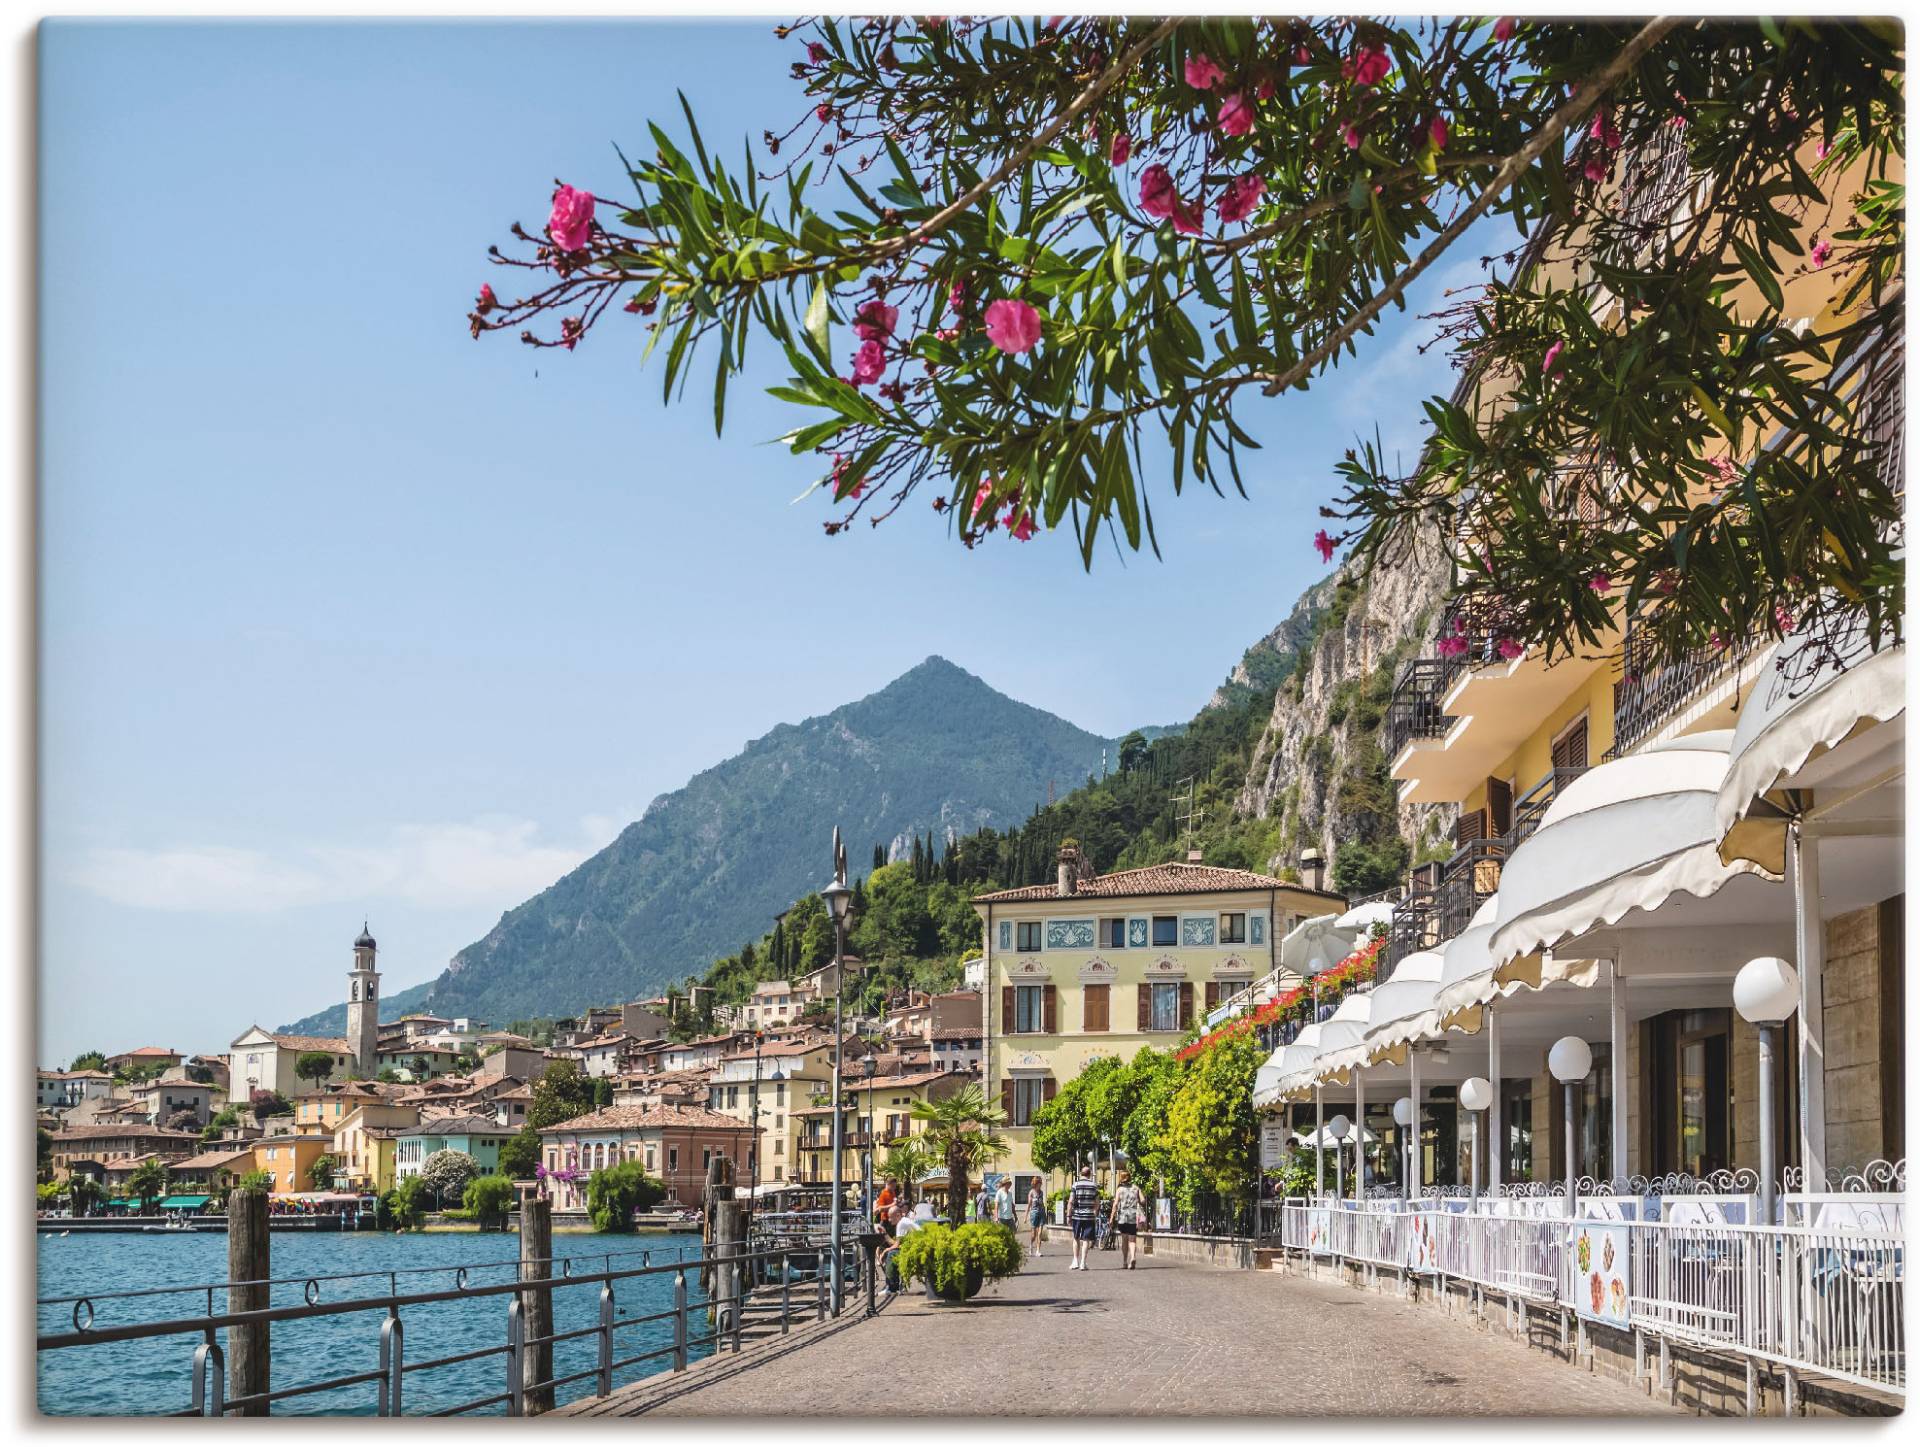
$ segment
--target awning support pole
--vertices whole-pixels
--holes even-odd
[[[1489,1196],[1501,1196],[1504,1152],[1504,1138],[1502,1120],[1503,1091],[1501,1073],[1499,1015],[1490,1001],[1485,1008],[1488,1037],[1488,1061],[1489,1081],[1493,1088],[1493,1097],[1489,1113],[1487,1180]]]
[[[1796,945],[1799,983],[1798,1079],[1802,1191],[1820,1191],[1825,1187],[1824,1036],[1823,1004],[1824,930],[1820,907],[1820,880],[1817,838],[1808,839],[1805,824],[1797,818],[1790,826],[1789,837],[1795,894]]]
[[[1419,1046],[1416,1042],[1409,1045],[1411,1117],[1404,1149],[1403,1194],[1409,1200],[1418,1202],[1423,1184],[1424,1166],[1421,1133],[1422,1096]]]
[[[1316,1082],[1314,1089],[1315,1127],[1315,1196],[1317,1201],[1323,1201],[1325,1197],[1324,1168],[1324,1135],[1325,1127],[1323,1093],[1322,1086]]]
[[[1354,1134],[1356,1145],[1355,1178],[1355,1203],[1363,1203],[1366,1195],[1367,1171],[1364,1148],[1365,1124],[1365,1107],[1363,1073],[1363,1068],[1356,1064],[1352,1071],[1355,1091],[1355,1111]]]
[[[1627,987],[1618,959],[1608,961],[1610,988],[1610,1152],[1611,1174],[1617,1190],[1628,1176],[1628,1092],[1630,1085],[1627,1073],[1628,1040]]]

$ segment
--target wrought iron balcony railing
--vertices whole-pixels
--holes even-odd
[[[1396,757],[1412,739],[1442,737],[1455,720],[1442,712],[1441,700],[1464,665],[1459,658],[1416,658],[1405,665],[1388,705],[1382,728],[1383,747],[1389,760]]]
[[[1476,912],[1498,889],[1502,865],[1509,849],[1504,838],[1483,838],[1466,843],[1448,860],[1437,895],[1438,938],[1442,941],[1455,937],[1467,928]]]
[[[1536,831],[1547,810],[1565,787],[1587,771],[1584,767],[1557,767],[1550,770],[1513,803],[1511,826],[1504,838],[1508,852],[1517,847]]]

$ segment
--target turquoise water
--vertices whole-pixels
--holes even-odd
[[[107,1301],[103,1293],[225,1281],[227,1242],[224,1233],[76,1234],[38,1237],[38,1297],[95,1294],[94,1327],[180,1318],[208,1312],[206,1291]],[[273,1276],[302,1278],[273,1288],[273,1306],[298,1305],[306,1298],[305,1278],[354,1272],[380,1272],[374,1279],[318,1283],[322,1302],[388,1294],[394,1272],[402,1295],[454,1288],[456,1267],[489,1266],[468,1272],[469,1287],[511,1281],[519,1240],[510,1234],[278,1233],[271,1238]],[[38,1352],[38,1404],[48,1415],[149,1415],[187,1408],[191,1395],[191,1358],[199,1336],[185,1335]],[[382,1310],[369,1310],[273,1325],[272,1390],[377,1368]],[[505,1345],[509,1293],[402,1309],[406,1363]],[[699,1254],[695,1234],[617,1236],[557,1233],[553,1250],[578,1274],[614,1269],[640,1267],[646,1251],[656,1266]],[[506,1390],[504,1354],[406,1375],[402,1401],[407,1415],[425,1414]],[[276,1415],[343,1415],[375,1412],[377,1386],[371,1382],[274,1404]],[[673,1272],[614,1283],[616,1318],[623,1320],[672,1309]],[[556,1330],[562,1332],[598,1324],[598,1285],[555,1290]],[[615,1329],[615,1361],[672,1344],[671,1320]],[[555,1345],[556,1376],[594,1367],[597,1343],[590,1337]],[[71,1305],[37,1307],[40,1333],[72,1331]],[[614,1372],[617,1386],[669,1368],[670,1354]],[[563,1403],[592,1392],[590,1379],[558,1389]],[[708,1330],[703,1312],[692,1312],[688,1334],[696,1338]],[[697,1271],[687,1277],[689,1301],[702,1302]],[[225,1290],[213,1293],[213,1310],[225,1310]],[[483,1414],[504,1414],[504,1404],[482,1409]],[[709,1354],[697,1346],[690,1360]]]

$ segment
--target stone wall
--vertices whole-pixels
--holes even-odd
[[[1904,1088],[1901,1004],[1904,895],[1827,921],[1824,981],[1824,1019],[1826,1062],[1827,1163],[1829,1167],[1855,1172],[1872,1159],[1896,1159],[1904,1155],[1901,1095]]]

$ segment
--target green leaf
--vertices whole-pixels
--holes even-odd
[[[803,325],[804,332],[811,347],[823,365],[832,368],[829,346],[829,296],[825,277],[816,278],[814,291],[806,312]]]

